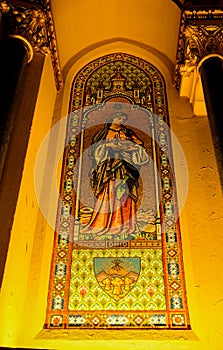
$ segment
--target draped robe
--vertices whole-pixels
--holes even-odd
[[[95,197],[95,203],[93,213],[89,222],[80,232],[90,234],[96,239],[127,239],[134,236],[139,233],[136,218],[136,205],[138,197],[137,191],[140,166],[148,162],[149,157],[141,141],[132,130],[122,126],[117,130],[107,126],[96,134],[93,140],[91,148],[90,155],[93,161],[93,169],[91,173],[91,187]],[[107,147],[113,141],[118,147]],[[134,150],[131,150],[133,145]]]

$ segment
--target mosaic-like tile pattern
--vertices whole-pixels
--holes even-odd
[[[61,181],[61,194],[59,199],[48,301],[48,307],[45,328],[68,328],[151,329],[155,328],[168,329],[190,329],[184,278],[181,242],[172,158],[165,84],[160,72],[151,64],[143,60],[127,54],[118,53],[105,56],[89,63],[76,76],[73,82]],[[115,156],[100,160],[92,169],[93,153],[101,154],[104,140],[108,148],[119,153],[119,159]],[[113,204],[122,203],[120,208],[98,215],[97,201],[104,196],[100,203],[105,203],[106,192]],[[115,117],[125,114],[124,125],[108,121],[115,113]],[[112,135],[119,133],[119,147],[109,144]],[[99,230],[96,223],[104,219],[104,228]],[[131,150],[134,154],[132,164],[127,160]],[[99,139],[98,135],[104,135],[98,145],[91,140]],[[131,141],[131,146],[123,148],[123,141]],[[103,185],[95,196],[91,193],[100,187],[100,180]],[[128,220],[124,218],[132,209],[132,213]],[[94,183],[94,175],[98,179]],[[116,130],[112,129],[114,123]]]

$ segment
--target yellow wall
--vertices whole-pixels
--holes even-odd
[[[74,55],[83,53],[94,48],[96,44],[101,44],[119,38],[134,41],[139,45],[146,45],[153,49],[166,54],[170,60],[174,63],[176,54],[176,46],[178,35],[178,29],[180,17],[180,10],[171,0],[141,0],[137,1],[129,0],[107,0],[103,1],[99,0],[93,0],[78,1],[68,0],[62,2],[59,0],[52,0],[52,7],[60,56],[60,60],[63,68],[73,59]]]
[[[55,0],[53,4],[59,49],[65,81],[64,90],[56,92],[50,59],[46,57],[32,129],[14,221],[1,295],[0,312],[1,316],[0,333],[0,346],[11,346],[57,349],[149,349],[222,350],[223,334],[222,317],[223,311],[222,292],[223,236],[221,232],[223,221],[222,209],[223,205],[222,197],[212,142],[207,117],[197,117],[193,115],[192,108],[187,99],[181,97],[172,85],[173,67],[179,18],[179,11],[171,1],[140,1],[136,4],[132,1],[88,1],[77,1],[74,9],[73,0],[65,0],[61,6],[61,0]],[[52,125],[67,114],[72,79],[81,67],[93,59],[117,51],[122,51],[145,59],[155,65],[166,79],[171,126],[185,153],[189,174],[189,185],[185,204],[180,217],[183,246],[186,283],[192,331],[106,331],[43,330],[45,316],[53,236],[53,228],[48,225],[41,212],[36,198],[34,180],[36,156],[43,140]],[[177,148],[173,144],[178,192],[180,194],[184,185],[182,181],[184,171],[177,159]],[[44,199],[52,212],[56,217],[56,205],[52,188],[49,187],[49,195]],[[133,11],[133,16],[125,9],[137,5],[137,10]],[[62,128],[58,141],[59,146],[63,141],[64,129]],[[41,185],[42,179],[43,172],[38,183]],[[47,155],[42,165],[44,169]],[[54,201],[52,208],[49,204]]]

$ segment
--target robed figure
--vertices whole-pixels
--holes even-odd
[[[95,204],[89,223],[80,231],[85,234],[91,234],[93,239],[134,239],[140,232],[137,224],[136,215],[138,195],[137,191],[138,187],[139,171],[141,166],[149,161],[149,157],[142,142],[132,130],[124,125],[128,117],[124,112],[117,112],[108,119],[103,129],[97,132],[93,138],[90,150],[89,155],[92,160],[92,168],[90,178],[91,187],[95,197]]]

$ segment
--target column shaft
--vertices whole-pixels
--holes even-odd
[[[12,133],[14,122],[16,114],[16,106],[18,102],[18,98],[19,86],[21,82],[23,75],[25,67],[28,61],[28,53],[26,48],[22,41],[17,38],[10,37],[0,41],[0,179],[1,177],[4,166],[11,133]]]
[[[217,162],[220,178],[221,183],[223,189],[223,71],[222,60],[218,57],[212,57],[204,61],[200,69],[202,83],[207,111],[210,126],[213,140]]]
[[[0,235],[0,285],[1,285],[3,277],[8,250],[10,238],[22,176],[24,164],[30,133],[42,72],[44,61],[44,55],[36,53],[31,63],[27,64],[27,50],[23,42],[16,38],[10,38],[10,40],[0,42],[0,116],[1,164],[0,199],[0,220],[1,224]]]

